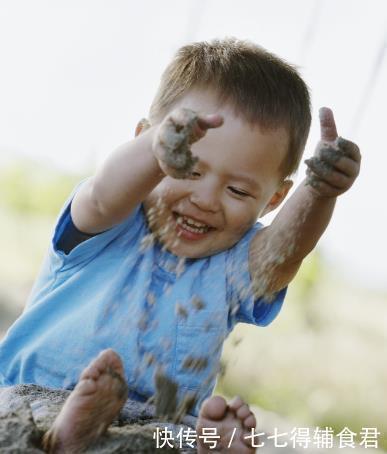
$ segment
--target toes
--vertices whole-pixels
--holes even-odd
[[[243,424],[245,428],[251,429],[256,427],[256,419],[254,414],[250,412],[250,415],[246,418],[244,419]]]
[[[220,420],[224,417],[227,410],[227,404],[224,398],[217,396],[212,396],[204,401],[201,407],[200,413],[200,417],[208,419],[216,420]]]
[[[123,375],[123,365],[120,357],[114,350],[110,349],[105,350],[101,351],[97,358],[93,361],[92,365],[94,365],[100,373],[106,372],[107,369],[111,369],[121,375]]]
[[[85,378],[78,382],[78,383],[75,388],[79,394],[86,395],[92,394],[96,392],[98,387],[96,382],[92,379]]]
[[[235,413],[238,419],[242,421],[244,427],[250,429],[256,427],[256,419],[254,415],[251,411],[248,405],[243,401],[241,397],[237,396],[230,402],[229,406]]]
[[[247,418],[250,414],[251,412],[249,406],[246,404],[241,405],[236,412],[236,416],[240,419],[243,420]]]
[[[123,371],[123,365],[122,361],[120,357],[115,351],[111,349],[104,350],[105,354],[106,361],[108,365],[108,366],[112,368],[115,372],[119,373]]]
[[[100,374],[100,372],[93,362],[91,364],[84,369],[81,374],[80,379],[80,380],[87,379],[92,379],[96,380],[99,378]]]
[[[80,377],[80,380],[90,378],[97,380],[102,373],[106,373],[108,371],[112,371],[118,374],[123,378],[124,376],[124,371],[122,362],[118,354],[111,349],[108,349],[101,351],[97,358],[94,359],[83,371]]]
[[[229,406],[236,414],[240,407],[242,407],[244,404],[245,406],[245,403],[240,396],[237,396],[233,398],[229,405]]]

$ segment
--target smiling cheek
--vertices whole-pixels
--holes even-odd
[[[251,206],[244,206],[243,208],[241,207],[237,210],[229,212],[228,221],[226,217],[226,222],[231,228],[235,236],[241,238],[254,224],[256,222],[257,216],[256,210]]]

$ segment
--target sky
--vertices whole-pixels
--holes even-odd
[[[387,2],[383,0],[213,0],[144,0],[137,2],[126,0],[0,0],[0,166],[23,155],[64,170],[84,172],[100,164],[107,155],[120,144],[132,138],[137,121],[146,115],[162,71],[178,48],[187,42],[232,36],[253,41],[298,67],[311,92],[313,108],[313,122],[304,158],[311,156],[319,139],[318,108],[329,105],[334,112],[339,135],[356,142],[363,154],[361,174],[352,189],[339,198],[334,216],[319,246],[327,261],[356,284],[383,291],[387,290],[386,241],[387,223],[385,170],[387,165],[386,135],[387,75]],[[302,163],[295,181],[299,184],[306,170]]]

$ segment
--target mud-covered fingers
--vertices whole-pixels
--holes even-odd
[[[340,171],[335,167],[329,163],[317,157],[312,157],[312,158],[305,160],[305,162],[310,170],[306,172],[308,176],[316,177],[323,182],[335,188],[340,190],[349,188],[353,182],[353,178],[348,176]]]
[[[177,108],[167,115],[163,121],[160,128],[160,140],[164,145],[168,145],[173,148],[184,142],[188,139],[190,140],[192,135],[192,131],[197,121],[198,114],[190,109],[182,108]]]
[[[322,144],[317,153],[317,156],[328,163],[332,165],[338,170],[351,177],[355,177],[358,175],[360,168],[361,156],[359,148],[356,144],[340,137],[336,142],[336,147],[326,143]]]
[[[328,197],[336,197],[342,190],[335,187],[329,184],[324,181],[315,173],[308,168],[306,172],[307,175],[306,184],[312,187],[316,191],[321,194]]]
[[[189,123],[195,120],[198,116],[196,112],[190,109],[184,108],[176,108],[168,115],[167,120],[177,128],[186,126]]]
[[[340,150],[347,156],[355,161],[355,162],[360,163],[361,161],[361,155],[359,147],[355,143],[341,137],[340,136],[337,140],[337,144]]]
[[[326,162],[332,166],[336,170],[351,178],[358,176],[360,165],[359,167],[359,162],[355,161],[355,160],[332,148],[324,148],[320,150],[319,155],[320,159]]]

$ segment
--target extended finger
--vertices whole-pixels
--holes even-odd
[[[221,115],[217,114],[209,114],[207,115],[202,115],[198,117],[198,125],[203,129],[216,128],[222,125],[223,123],[223,118]]]
[[[332,110],[326,107],[322,107],[319,111],[320,126],[321,134],[321,140],[331,142],[333,142],[338,136],[335,122]]]
[[[223,124],[223,117],[218,114],[211,114],[207,115],[198,116],[195,121],[192,125],[191,137],[190,138],[190,143],[193,143],[202,138],[206,133],[208,129],[213,128],[217,128]]]

